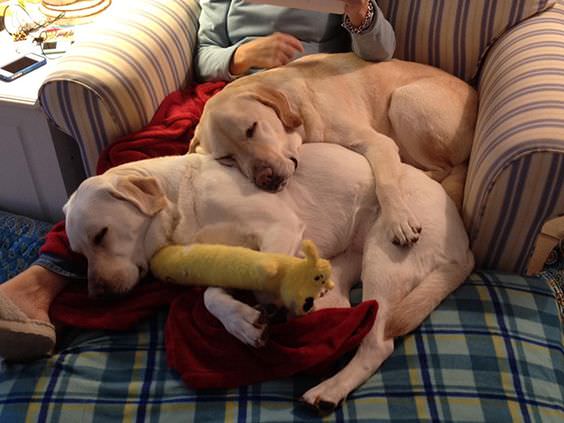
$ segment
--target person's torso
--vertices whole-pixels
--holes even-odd
[[[341,52],[350,50],[350,39],[346,30],[341,27],[342,15],[331,14],[250,3],[243,0],[232,0],[230,4],[226,19],[226,30],[231,43],[237,43],[241,41],[246,41],[259,36],[266,36],[276,32],[282,32],[290,34],[302,41],[304,48],[304,54],[320,53]]]

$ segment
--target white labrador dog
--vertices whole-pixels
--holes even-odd
[[[465,229],[454,204],[439,184],[409,165],[400,165],[398,184],[418,219],[426,228],[425,236],[409,250],[390,243],[387,237],[387,222],[381,219],[370,166],[362,156],[336,145],[307,144],[301,148],[301,165],[285,190],[273,194],[259,189],[236,169],[223,166],[209,155],[194,154],[145,160],[120,166],[84,181],[65,205],[66,228],[71,248],[87,257],[89,290],[92,294],[123,293],[131,289],[147,271],[150,257],[165,244],[188,244],[196,240],[239,243],[265,251],[298,254],[302,238],[312,239],[317,244],[321,256],[332,260],[337,287],[318,301],[315,307],[348,306],[349,289],[360,277],[363,282],[363,300],[376,299],[380,306],[374,327],[364,340],[351,362],[340,372],[303,395],[309,404],[325,409],[334,407],[372,374],[393,351],[393,339],[414,330],[446,296],[462,283],[473,267],[473,259]],[[259,346],[263,328],[259,324],[259,311],[237,301],[220,288],[209,288],[205,296],[206,306],[224,325],[228,331],[245,343]],[[238,231],[217,231],[212,228],[236,227]]]
[[[471,149],[476,116],[477,94],[466,82],[436,68],[416,63],[396,60],[378,63],[365,62],[351,53],[310,55],[282,67],[247,76],[231,83],[207,102],[191,144],[191,151],[195,151],[198,146],[224,163],[233,163],[260,188],[274,192],[283,188],[297,167],[299,160],[298,148],[302,143],[323,142],[340,144],[364,155],[370,164],[374,174],[376,192],[381,202],[381,219],[385,224],[389,239],[402,245],[410,245],[419,239],[422,226],[414,211],[414,207],[402,194],[398,183],[401,171],[400,160],[426,171],[434,179],[441,182],[457,206],[461,208],[466,171],[466,165]]]

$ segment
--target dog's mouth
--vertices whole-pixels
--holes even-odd
[[[287,184],[287,177],[281,175],[274,172],[274,170],[270,167],[261,167],[254,172],[254,182],[257,187],[263,190],[274,193],[282,190]]]
[[[297,170],[298,168],[298,160],[294,157],[290,157],[290,161],[292,161],[294,165],[294,170]]]

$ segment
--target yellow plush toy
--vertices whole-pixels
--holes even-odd
[[[303,259],[286,255],[260,252],[246,248],[214,244],[193,244],[189,246],[172,245],[163,248],[155,254],[151,260],[151,270],[156,277],[162,280],[185,285],[212,286],[268,292],[279,296],[286,307],[297,315],[303,315],[312,309],[314,300],[320,296],[322,291],[333,288],[334,284],[331,279],[331,266],[328,260],[320,259],[317,249],[312,241],[304,240],[302,247],[305,255]]]

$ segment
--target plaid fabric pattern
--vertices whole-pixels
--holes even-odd
[[[542,278],[527,278],[495,273],[476,273],[440,306],[415,333],[397,341],[395,353],[373,377],[353,393],[338,411],[322,421],[373,422],[385,421],[528,422],[561,422],[564,418],[564,360],[563,333],[552,291]],[[121,333],[95,332],[66,332],[61,343],[61,352],[51,358],[25,365],[5,365],[0,373],[0,422],[112,422],[117,421],[186,422],[190,421],[285,422],[322,420],[296,400],[304,391],[318,382],[316,378],[303,376],[229,390],[191,391],[184,386],[177,375],[166,367],[162,328],[166,310],[130,332]],[[357,301],[361,292],[357,288],[352,294]]]

